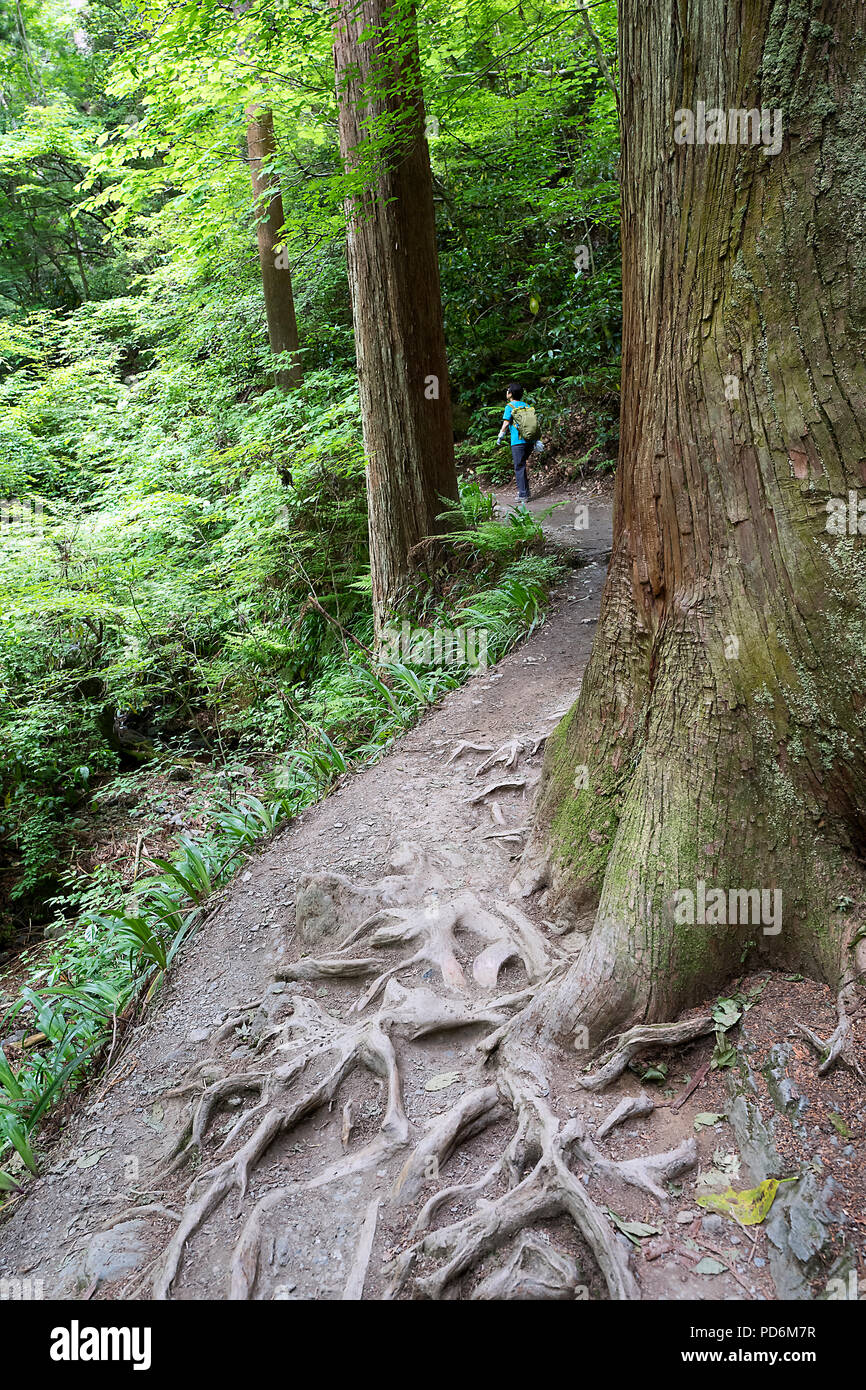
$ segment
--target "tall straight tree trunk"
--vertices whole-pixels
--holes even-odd
[[[258,248],[270,346],[272,353],[292,353],[292,365],[277,372],[277,383],[285,390],[300,383],[302,374],[298,352],[298,334],[290,269],[285,251],[275,249],[280,246],[279,233],[285,219],[280,189],[273,174],[269,174],[266,167],[276,152],[272,109],[259,106],[248,111],[247,145],[253,192],[256,207]]]
[[[414,10],[405,0],[332,0],[335,11],[334,50],[341,150],[346,168],[358,181],[348,201],[347,260],[353,312],[364,441],[368,467],[369,528],[374,609],[378,634],[389,613],[406,602],[414,576],[427,552],[422,542],[441,529],[436,518],[444,509],[442,500],[458,497],[436,243],[434,209]]]
[[[623,151],[624,342],[621,429],[612,556],[595,644],[578,702],[549,741],[535,826],[516,885],[526,893],[549,883],[551,911],[592,924],[591,935],[542,1025],[560,1039],[588,1026],[591,1042],[635,1019],[666,1019],[725,984],[746,958],[804,970],[841,988],[855,967],[850,903],[861,891],[866,832],[866,571],[863,538],[826,529],[866,495],[866,383],[862,355],[866,325],[866,225],[864,221],[866,10],[863,0],[750,0],[749,4],[625,0],[620,21]],[[748,108],[767,108],[766,147],[728,139]],[[726,143],[700,143],[702,103],[725,111]],[[741,898],[731,905],[730,890],[766,890],[767,921]],[[701,919],[701,887],[726,893]],[[694,113],[694,144],[676,142],[689,133],[683,109]],[[781,919],[773,919],[774,891],[781,892]]]

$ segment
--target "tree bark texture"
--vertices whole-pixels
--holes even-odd
[[[290,269],[286,252],[276,249],[281,246],[279,234],[284,222],[284,212],[280,189],[275,174],[267,172],[267,166],[276,153],[273,113],[267,106],[248,110],[247,145],[253,192],[256,207],[258,248],[270,347],[274,354],[288,352],[292,354],[292,365],[277,372],[277,383],[285,390],[301,383],[302,373],[298,351],[298,334]]]
[[[866,323],[866,6],[862,0],[624,0],[620,21],[624,299],[621,441],[616,484],[613,548],[596,640],[578,701],[549,742],[534,830],[518,877],[524,892],[548,882],[552,909],[594,925],[545,1025],[563,1038],[580,1022],[601,1033],[635,1019],[668,1018],[725,984],[747,958],[794,967],[836,984],[851,970],[854,923],[845,904],[860,894],[866,834],[866,575],[863,537],[827,531],[831,499],[866,498],[866,386],[862,353]],[[757,922],[684,923],[676,919],[681,889],[697,892],[700,880],[709,888],[781,891],[781,930]],[[676,143],[678,111],[764,109],[782,121],[779,153],[763,143]]]
[[[413,6],[402,2],[334,0],[334,52],[341,150],[348,175],[356,181],[347,200],[348,226],[347,249],[368,482],[370,552],[377,635],[390,614],[409,601],[414,580],[430,559],[425,540],[443,529],[437,519],[448,501],[457,501],[451,408],[442,316],[432,185]]]

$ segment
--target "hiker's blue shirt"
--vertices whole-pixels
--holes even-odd
[[[506,406],[503,417],[503,421],[510,422],[514,409],[522,407],[528,404],[522,400],[509,402]],[[515,424],[510,424],[510,441],[511,445],[519,445],[522,441],[518,430]]]

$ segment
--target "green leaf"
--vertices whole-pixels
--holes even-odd
[[[0,1129],[0,1133],[11,1142],[17,1153],[20,1160],[35,1174],[37,1173],[37,1165],[34,1153],[23,1126],[17,1122],[6,1120]]]
[[[722,1028],[726,1029],[734,1025],[742,1016],[742,1008],[731,998],[720,998],[716,1002],[712,1015],[713,1020]]]
[[[660,1062],[649,1065],[640,1077],[641,1082],[652,1082],[659,1083],[666,1079],[668,1072],[668,1066],[665,1062]]]
[[[846,1138],[851,1138],[852,1134],[845,1121],[840,1115],[834,1112],[829,1112],[828,1115],[829,1120],[840,1135]]]
[[[13,1100],[19,1100],[23,1098],[24,1094],[16,1076],[7,1060],[2,1048],[0,1048],[0,1084],[8,1093]]]
[[[660,1233],[660,1228],[641,1222],[627,1220],[617,1215],[609,1206],[606,1213],[613,1223],[636,1247],[640,1240]]]
[[[694,1117],[694,1127],[697,1132],[704,1128],[709,1128],[717,1124],[725,1118],[722,1114],[711,1112],[701,1112]]]

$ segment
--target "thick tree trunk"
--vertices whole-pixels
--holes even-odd
[[[341,150],[346,166],[359,183],[348,202],[347,258],[353,313],[365,451],[367,457],[371,565],[377,634],[389,614],[407,601],[415,573],[427,557],[424,539],[437,533],[445,499],[457,500],[451,408],[442,317],[432,186],[413,7],[405,2],[332,0],[336,11],[334,49]]]
[[[302,374],[298,352],[298,335],[290,269],[285,251],[275,249],[280,247],[279,234],[284,222],[284,214],[280,190],[274,176],[268,173],[266,167],[276,150],[272,111],[265,106],[248,111],[247,145],[257,220],[257,239],[270,347],[273,353],[292,353],[292,365],[277,373],[278,384],[285,390],[300,383]]]
[[[866,387],[862,360],[866,299],[863,169],[866,165],[866,4],[750,0],[749,4],[626,0],[621,14],[624,294],[622,435],[616,487],[614,545],[596,641],[578,702],[549,742],[535,828],[517,881],[524,891],[548,881],[553,909],[568,917],[594,910],[593,931],[544,1025],[562,1039],[582,1023],[591,1041],[635,1019],[665,1019],[725,984],[749,952],[838,984],[851,968],[852,919],[836,902],[858,896],[866,834],[866,751],[864,747],[866,584],[862,539],[828,532],[828,499],[866,496]],[[765,125],[769,145],[676,143],[677,113],[701,103],[726,111],[757,107],[781,112],[782,147],[773,154],[774,116]],[[755,914],[726,896],[736,889],[781,891],[781,921],[729,921]],[[726,892],[725,920],[688,923],[687,889],[699,918],[700,882]]]

